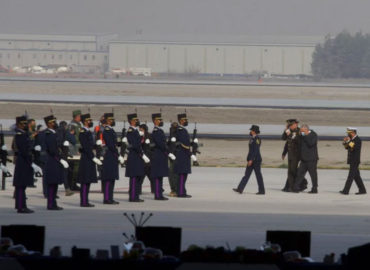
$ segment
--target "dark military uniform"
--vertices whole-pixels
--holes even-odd
[[[129,151],[127,160],[126,171],[126,177],[130,177],[129,190],[129,201],[139,201],[140,181],[141,177],[145,176],[144,166],[144,162],[142,159],[143,152],[141,144],[141,139],[138,130],[134,127],[130,126],[127,133],[127,138],[129,146]]]
[[[31,149],[32,145],[29,137],[27,132],[21,129],[17,128],[15,131],[16,133],[14,142],[18,151],[14,172],[13,185],[15,188],[15,208],[21,213],[26,212],[28,210],[26,202],[26,194],[25,192],[27,187],[33,184],[34,179],[33,176],[34,172],[32,166],[32,158]]]
[[[152,138],[154,145],[154,150],[152,155],[151,164],[152,164],[151,177],[153,179],[155,186],[155,199],[159,200],[163,199],[163,177],[167,177],[169,175],[168,160],[168,151],[166,143],[166,137],[164,132],[160,127],[155,126],[152,133]],[[155,117],[161,117],[161,114],[153,114],[153,121]]]
[[[360,161],[362,142],[361,140],[357,135],[349,141],[344,143],[344,148],[348,150],[347,158],[347,162],[350,166],[349,173],[344,187],[341,193],[344,194],[348,194],[352,184],[353,180],[354,180],[359,190],[360,191],[356,194],[366,194],[366,189],[360,175],[359,166],[361,159]]]
[[[187,180],[188,174],[191,174],[191,155],[190,146],[191,146],[189,133],[185,127],[179,126],[177,130],[176,136],[177,146],[175,153],[176,159],[174,166],[174,172],[179,176],[178,180],[179,182],[177,188],[177,197],[187,197],[187,191],[185,186]]]
[[[47,129],[45,133],[45,141],[46,147],[47,159],[44,170],[44,175],[45,181],[47,185],[47,208],[50,210],[60,210],[60,207],[57,206],[56,198],[58,189],[58,185],[63,184],[64,178],[65,169],[61,163],[60,148],[57,142],[57,138],[55,130],[51,129]]]
[[[310,176],[312,184],[312,190],[308,193],[317,193],[318,183],[317,172],[318,152],[317,146],[318,140],[317,134],[311,129],[309,134],[301,137],[301,153],[300,151],[301,161],[299,167],[298,166],[297,176],[294,187],[294,191],[297,192],[301,191],[302,182],[304,181],[305,174],[308,172]]]
[[[79,139],[79,133],[82,127],[81,123],[74,120],[73,120],[69,123],[68,127],[68,131],[70,132],[74,132],[72,136],[68,136],[67,139],[68,139],[70,143],[69,148],[69,153],[73,156],[79,155],[79,149],[81,146]],[[79,188],[76,184],[78,178],[78,174],[79,160],[70,160],[68,161],[70,168],[69,166],[67,177],[68,184],[67,182],[66,186],[73,190],[78,192]],[[76,117],[77,115],[81,115],[81,110],[75,110],[72,114],[73,117]],[[72,140],[71,137],[75,137]]]
[[[169,175],[168,177],[171,190],[170,195],[171,197],[177,196],[178,185],[179,179],[178,181],[178,176],[174,171],[176,160],[169,159]],[[176,148],[176,134],[178,125],[176,122],[172,122],[174,123],[171,123],[170,131],[170,135],[168,139],[167,146],[168,144],[169,153],[175,154]]]
[[[95,146],[93,135],[91,131],[87,128],[83,127],[79,134],[79,140],[81,144],[81,156],[78,174],[78,181],[81,185],[80,194],[80,205],[84,207],[90,206],[88,197],[91,183],[97,183],[97,171],[95,162],[93,160],[95,156],[93,152],[94,144]]]
[[[103,138],[106,144],[106,149],[104,157],[102,168],[102,177],[104,196],[104,204],[112,204],[116,202],[113,199],[113,194],[115,182],[117,180],[119,180],[119,168],[118,159],[119,155],[117,147],[117,137],[116,133],[113,128],[107,125],[104,129],[103,134]]]
[[[140,124],[140,128],[144,128],[146,130],[144,136],[141,136],[141,143],[144,155],[145,154],[151,161],[152,153],[152,146],[151,142],[152,140],[151,136],[148,131],[148,127],[146,125],[142,124],[141,126]],[[143,193],[142,192],[142,186],[145,179],[146,176],[150,182],[151,190],[153,194],[155,190],[154,182],[151,177],[151,169],[152,167],[150,162],[148,163],[144,163],[144,174],[139,180],[139,194]]]
[[[46,133],[47,129],[41,131],[36,135],[35,139],[35,143],[36,147],[38,145],[41,147],[41,151],[39,151],[38,156],[39,154],[38,158],[35,159],[35,164],[39,166],[42,170],[43,174],[42,181],[42,185],[44,197],[47,198],[47,186],[45,180],[45,174],[44,170],[47,159],[46,146],[45,141]]]
[[[246,159],[249,163],[249,161],[253,161],[251,166],[247,166],[245,172],[245,174],[241,180],[238,186],[238,188],[233,190],[240,193],[242,193],[246,185],[247,184],[252,173],[254,171],[256,176],[258,187],[258,193],[256,194],[265,194],[265,191],[263,179],[261,171],[261,167],[262,159],[260,151],[261,141],[261,140],[258,135],[254,136],[251,136],[250,140],[249,141],[249,151]],[[254,125],[250,129],[256,131],[257,134],[259,133],[259,127]]]

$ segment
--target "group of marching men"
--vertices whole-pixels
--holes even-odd
[[[143,202],[140,195],[144,178],[148,177],[151,183],[151,189],[155,200],[169,200],[163,194],[163,178],[172,173],[176,182],[171,184],[171,197],[191,198],[186,189],[187,176],[191,173],[191,161],[197,161],[195,148],[199,145],[197,139],[191,140],[187,129],[188,121],[186,113],[178,114],[178,124],[170,126],[175,128],[168,139],[163,130],[163,120],[160,112],[151,115],[154,127],[150,137],[146,124],[141,124],[136,113],[126,115],[130,126],[120,139],[114,130],[115,122],[114,113],[105,113],[101,119],[98,134],[91,130],[93,124],[90,114],[81,114],[80,119],[81,127],[78,134],[78,138],[80,145],[79,152],[80,152],[77,181],[80,185],[80,207],[95,207],[89,201],[89,195],[90,185],[100,179],[104,204],[119,204],[113,197],[115,181],[119,179],[119,166],[126,166],[125,176],[129,178],[129,202]],[[36,173],[43,176],[44,190],[48,210],[63,210],[57,203],[57,197],[58,186],[65,182],[67,171],[69,167],[68,156],[63,154],[63,149],[69,145],[69,141],[64,141],[59,138],[57,118],[52,114],[44,118],[46,128],[43,132],[42,140],[32,140],[30,135],[27,116],[16,117],[15,135],[13,145],[17,150],[13,180],[15,207],[18,213],[31,213],[35,212],[27,207],[26,188],[34,184],[34,177]],[[46,158],[43,165],[39,167],[36,157],[40,151],[46,151]],[[7,168],[2,166],[2,172],[8,172]],[[169,163],[172,169],[169,173]]]

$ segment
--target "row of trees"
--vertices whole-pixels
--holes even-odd
[[[353,35],[347,32],[343,32],[334,37],[327,36],[324,43],[317,45],[313,54],[312,71],[314,76],[318,78],[370,78],[370,35],[368,34],[357,33]]]

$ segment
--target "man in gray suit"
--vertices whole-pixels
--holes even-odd
[[[301,152],[301,161],[298,168],[297,177],[294,188],[294,192],[299,192],[299,188],[301,184],[304,179],[306,173],[308,172],[310,176],[312,184],[312,190],[308,193],[314,194],[318,193],[317,164],[319,158],[318,153],[317,145],[318,139],[317,134],[312,130],[310,130],[308,125],[304,124],[300,130],[301,136],[301,146],[300,144]]]

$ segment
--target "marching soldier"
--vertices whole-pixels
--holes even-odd
[[[242,194],[245,187],[248,182],[251,175],[254,170],[257,180],[258,186],[258,190],[257,195],[264,195],[265,191],[263,179],[261,171],[261,167],[262,159],[260,151],[261,141],[258,135],[260,133],[259,126],[253,124],[250,129],[250,135],[251,137],[249,141],[249,151],[247,157],[247,165],[244,176],[241,180],[237,188],[232,189],[236,192]]]
[[[106,121],[106,125],[103,132],[103,139],[106,144],[106,153],[105,151],[102,167],[102,178],[104,199],[103,202],[105,204],[119,204],[119,202],[114,200],[113,197],[115,181],[119,179],[119,166],[118,162],[123,163],[123,157],[119,156],[117,145],[117,137],[116,133],[113,128],[115,125],[114,113],[105,113],[104,117]]]
[[[148,130],[148,126],[145,124],[140,124],[139,129],[139,134],[141,139],[141,143],[144,155],[145,154],[151,161],[152,151],[151,140],[151,136]],[[139,194],[143,193],[142,192],[142,186],[146,176],[150,182],[151,189],[151,193],[155,193],[154,192],[155,189],[153,180],[151,178],[151,164],[150,162],[148,163],[144,163],[144,174],[141,178],[140,176],[139,185]]]
[[[187,192],[185,185],[187,180],[188,174],[191,174],[191,159],[195,160],[195,156],[191,154],[190,148],[191,146],[189,133],[185,127],[188,126],[188,121],[187,116],[184,112],[183,114],[178,114],[178,121],[179,125],[177,129],[176,136],[177,147],[175,152],[176,160],[174,167],[174,171],[178,176],[177,197],[184,198],[190,198],[191,196]]]
[[[287,180],[285,186],[282,191],[287,192],[292,192],[294,187],[294,182],[297,176],[297,172],[298,164],[300,160],[300,145],[301,137],[298,125],[299,121],[295,119],[287,119],[287,125],[286,129],[282,135],[282,140],[285,140],[286,142],[282,156],[283,161],[285,158],[286,154],[288,154],[288,173]],[[302,184],[303,186],[299,189],[302,191],[307,188],[307,181],[305,178]]]
[[[79,155],[80,142],[79,141],[79,133],[81,129],[82,125],[81,124],[81,110],[76,110],[72,112],[73,120],[69,123],[68,128],[70,134],[74,137],[73,140],[70,140],[69,149],[69,153],[73,156],[75,157]],[[78,191],[81,189],[77,186],[76,181],[77,183],[78,172],[79,160],[73,159],[75,160],[70,160],[69,163],[70,168],[68,171],[68,182],[69,186],[72,191]]]
[[[169,174],[168,162],[168,158],[175,161],[176,157],[172,153],[168,153],[168,150],[166,142],[166,137],[164,131],[160,128],[163,127],[163,122],[161,113],[152,114],[152,119],[154,124],[154,128],[152,134],[152,139],[155,146],[153,152],[151,161],[152,165],[151,174],[152,181],[154,181],[154,188],[155,200],[167,200],[169,199],[163,196],[163,177],[167,177]]]
[[[350,166],[349,173],[344,187],[342,191],[340,191],[341,194],[348,195],[353,181],[354,180],[359,190],[356,195],[366,194],[366,189],[362,180],[359,169],[360,160],[362,143],[361,140],[357,134],[357,129],[348,127],[347,132],[348,136],[344,137],[343,144],[348,153],[347,158],[347,162]]]
[[[16,133],[14,141],[18,153],[15,165],[13,184],[15,188],[15,207],[18,213],[32,213],[35,211],[28,209],[26,202],[26,187],[33,185],[34,177],[34,170],[42,170],[32,162],[32,145],[28,131],[27,119],[24,115],[16,118]]]
[[[302,136],[301,141],[301,153],[300,151],[301,160],[300,164],[298,168],[297,175],[293,192],[300,192],[302,183],[304,180],[305,174],[308,172],[310,176],[312,184],[312,189],[307,193],[314,194],[318,193],[318,183],[317,172],[318,152],[317,146],[318,140],[317,135],[314,131],[309,129],[309,126],[305,124],[300,128],[301,136]]]
[[[92,120],[90,114],[85,114],[81,116],[81,121],[83,126],[79,134],[79,140],[81,144],[81,156],[79,169],[78,174],[78,181],[81,185],[80,192],[80,207],[94,207],[94,205],[89,203],[88,197],[91,183],[97,183],[97,178],[96,165],[102,165],[102,162],[97,158],[95,156],[93,152],[94,144],[95,146],[93,135],[90,129],[93,125]]]
[[[175,164],[176,160],[175,161],[176,157],[174,156],[176,149],[176,135],[178,126],[178,122],[172,122],[171,125],[169,135],[170,133],[170,135],[167,142],[169,153],[172,153],[175,158],[173,159],[169,158],[169,174],[168,178],[170,186],[171,191],[169,195],[171,197],[176,197],[177,195],[177,187],[179,180],[178,181],[178,176],[174,171]]]
[[[47,210],[62,210],[63,208],[58,206],[56,201],[57,195],[58,185],[63,184],[64,180],[64,170],[68,169],[69,166],[67,161],[61,158],[60,151],[60,145],[58,145],[56,131],[58,127],[56,120],[58,120],[52,115],[51,115],[44,118],[47,129],[45,133],[45,141],[47,156],[47,160],[45,165],[44,174],[45,181],[47,185]]]
[[[139,197],[140,185],[139,181],[141,177],[143,177],[145,173],[144,170],[144,162],[149,164],[150,160],[144,153],[142,149],[140,136],[139,132],[137,128],[140,124],[139,120],[136,113],[127,115],[130,126],[127,132],[127,137],[129,148],[128,158],[127,159],[126,172],[125,176],[130,178],[129,189],[129,202],[144,202]]]

